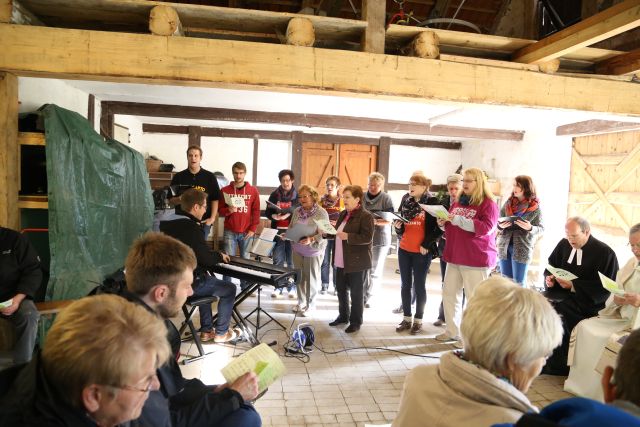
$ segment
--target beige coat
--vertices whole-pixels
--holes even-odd
[[[614,303],[613,299],[615,295],[611,294],[607,300],[605,307],[598,313],[600,317],[621,319],[622,318],[627,318],[630,322],[631,329],[636,329],[640,327],[640,316],[638,316],[638,309],[631,306],[620,306]],[[639,292],[637,288],[638,283],[630,283],[636,269],[640,266],[638,260],[634,257],[632,257],[617,274],[616,281],[620,287],[629,292]]]
[[[419,366],[411,370],[405,380],[398,414],[392,425],[396,427],[449,427],[471,426],[478,427],[491,426],[497,423],[514,423],[526,412],[539,412],[523,393],[504,380],[498,378],[486,370],[461,359],[453,353],[445,353],[441,358],[440,364]]]

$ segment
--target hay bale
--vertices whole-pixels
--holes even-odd
[[[554,59],[549,61],[538,64],[540,71],[541,71],[548,74],[552,74],[558,71],[560,63],[559,59]]]
[[[315,32],[313,24],[308,18],[291,18],[287,27],[286,38],[287,45],[306,46],[313,46],[315,39]]]
[[[439,38],[435,32],[427,31],[418,34],[406,48],[407,54],[408,56],[412,56],[424,58],[435,59],[439,57]]]
[[[150,11],[149,28],[150,32],[155,35],[167,36],[178,35],[182,35],[182,28],[178,13],[174,8],[168,6],[160,5],[155,7]]]

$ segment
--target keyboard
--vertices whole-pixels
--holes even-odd
[[[270,264],[239,257],[230,257],[230,263],[219,263],[213,269],[214,272],[243,280],[280,287],[288,285],[289,281],[296,280],[297,276],[296,270],[291,268],[277,266]]]

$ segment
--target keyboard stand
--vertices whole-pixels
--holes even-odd
[[[272,316],[264,309],[261,306],[261,296],[262,284],[258,284],[257,291],[257,307],[245,316],[244,315],[244,320],[255,328],[255,335],[257,336],[260,329],[272,322],[274,322],[283,330],[288,329],[281,323]],[[261,324],[261,312],[265,316],[269,318],[266,322]],[[255,313],[256,315],[256,323],[254,323],[248,318]],[[276,344],[275,340],[272,344],[270,343],[269,345],[274,345]]]
[[[243,335],[252,346],[260,345],[260,343],[257,337],[257,333],[254,335],[244,318],[239,311],[239,305],[245,300],[254,292],[259,288],[260,284],[256,283],[251,283],[237,295],[236,295],[233,306],[232,317],[235,322],[237,327],[241,330]],[[215,324],[218,314],[216,313],[213,317],[213,323]]]

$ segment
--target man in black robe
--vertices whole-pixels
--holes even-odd
[[[569,369],[567,363],[569,340],[572,330],[581,320],[595,316],[604,306],[610,292],[602,287],[598,272],[614,280],[619,267],[615,253],[611,248],[591,235],[589,221],[580,217],[572,217],[567,220],[565,227],[566,238],[561,240],[548,258],[549,265],[572,273],[578,278],[571,280],[567,280],[556,277],[545,269],[545,293],[562,319],[564,335],[561,346],[557,347],[547,361],[541,373],[552,375],[568,375]]]

